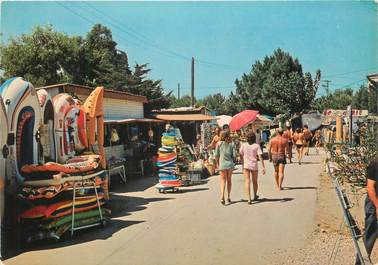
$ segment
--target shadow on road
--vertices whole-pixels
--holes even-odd
[[[302,162],[303,165],[310,164],[322,164],[319,162]]]
[[[299,190],[310,189],[314,189],[314,190],[318,188],[316,187],[308,186],[310,187],[283,187],[283,190]]]
[[[252,201],[252,204],[256,204],[266,202],[286,202],[294,200],[294,198],[259,198],[258,200],[254,201]],[[226,204],[226,206],[229,206],[233,204],[240,203],[247,203],[247,200],[243,199],[239,200],[233,201],[230,203]]]
[[[191,189],[179,189],[179,190],[174,193],[176,193],[180,194],[193,192],[204,191],[209,190],[209,188],[195,188]]]
[[[289,198],[285,197],[287,198],[260,198],[256,201],[253,201],[253,204],[255,204],[267,202],[288,202],[294,200],[294,198]]]
[[[110,207],[112,212],[112,218],[115,218],[129,215],[133,212],[139,211],[143,210],[147,208],[146,205],[150,203],[155,202],[169,200],[174,199],[172,198],[147,198],[131,196],[128,196],[112,194],[111,197]]]
[[[113,236],[118,231],[133,225],[145,222],[143,221],[137,221],[121,220],[113,219],[108,222],[107,226],[103,228],[100,226],[77,231],[71,239],[64,240],[57,242],[53,240],[36,241],[28,245],[25,245],[21,252],[35,251],[42,250],[53,249],[70,246],[78,244],[81,244],[96,240],[105,240]]]
[[[112,182],[111,191],[117,193],[133,192],[144,191],[149,188],[152,187],[158,183],[158,177],[145,176],[137,179],[127,179],[127,183],[121,183],[117,180],[113,180],[113,176],[112,178]]]

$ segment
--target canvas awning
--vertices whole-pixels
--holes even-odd
[[[160,114],[153,116],[156,118],[165,121],[206,121],[215,120],[216,118],[217,117],[201,114]]]
[[[133,118],[129,119],[115,118],[105,118],[104,124],[119,124],[136,123],[160,123],[164,122],[164,121],[156,119],[142,118]]]

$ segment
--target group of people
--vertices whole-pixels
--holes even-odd
[[[289,162],[292,163],[292,150],[293,146],[295,146],[298,164],[301,165],[303,155],[309,155],[309,150],[310,142],[313,141],[315,142],[315,147],[317,154],[319,151],[319,147],[321,147],[321,135],[320,130],[315,131],[314,135],[309,129],[307,125],[304,125],[303,128],[297,128],[294,132],[289,124],[287,127],[282,136],[287,139],[288,143],[288,154]]]
[[[247,198],[247,202],[251,205],[253,200],[258,200],[258,177],[259,169],[258,165],[260,160],[262,170],[262,174],[265,174],[265,165],[261,146],[257,142],[257,135],[251,130],[246,133],[246,141],[238,145],[233,141],[229,128],[226,126],[222,129],[217,127],[214,132],[214,136],[211,142],[206,149],[214,151],[215,161],[215,166],[220,174],[221,204],[231,203],[231,193],[232,183],[231,178],[238,157],[240,157],[243,168],[243,174],[245,178],[245,193]],[[276,185],[278,190],[282,190],[282,184],[284,177],[284,170],[287,157],[292,164],[292,146],[296,145],[298,163],[301,164],[303,153],[308,155],[309,149],[309,144],[311,139],[315,140],[315,145],[317,148],[321,145],[320,131],[316,131],[314,136],[305,124],[304,129],[298,128],[294,133],[289,125],[285,131],[280,128],[276,129],[276,133],[270,139],[268,146],[269,161],[273,163],[275,175]],[[251,179],[253,186],[253,198],[251,195]]]

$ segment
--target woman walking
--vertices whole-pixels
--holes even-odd
[[[225,198],[224,194],[226,185],[227,185],[227,193],[228,197],[227,199],[228,203],[231,203],[230,192],[231,194],[231,189],[232,185],[231,180],[232,173],[235,166],[234,161],[236,154],[234,143],[233,143],[229,131],[222,131],[220,135],[220,140],[217,144],[215,152],[215,156],[218,161],[218,168],[220,172],[220,176],[221,182],[220,181],[221,195],[221,201],[222,205],[225,205]]]
[[[295,142],[296,148],[297,158],[299,165],[301,165],[302,155],[303,157],[304,141],[305,141],[303,133],[301,129],[302,128],[297,128],[293,136],[294,144]]]
[[[252,132],[247,135],[247,142],[242,144],[239,152],[243,162],[243,173],[245,177],[245,188],[246,194],[248,199],[247,200],[248,204],[252,204],[250,188],[250,180],[252,174],[252,178],[253,186],[254,196],[253,200],[257,200],[259,196],[257,195],[258,187],[258,157],[261,162],[263,170],[262,171],[263,175],[265,175],[265,166],[264,161],[262,157],[262,151],[260,147],[256,142],[256,135]]]
[[[321,146],[321,135],[320,130],[316,130],[315,134],[314,135],[312,140],[316,142],[315,143],[316,154],[319,154],[319,149]]]
[[[220,135],[221,129],[218,127],[216,127],[214,131],[214,135],[212,140],[210,144],[207,147],[208,150],[211,151],[214,156],[215,156],[215,151],[217,144],[220,140]],[[216,158],[214,162],[215,171],[218,171],[218,163]]]

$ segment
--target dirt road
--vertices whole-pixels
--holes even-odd
[[[274,184],[272,164],[267,163],[267,175],[259,175],[260,193],[260,200],[249,206],[244,200],[244,180],[239,167],[233,177],[232,204],[225,206],[220,205],[219,192],[219,176],[212,176],[206,184],[183,188],[177,193],[159,194],[153,186],[155,179],[147,178],[130,182],[113,194],[115,216],[105,229],[94,229],[78,235],[71,242],[38,245],[17,256],[5,261],[6,265],[78,264],[82,265],[93,264],[109,265],[114,264],[152,264],[156,265],[205,264],[227,265],[232,264],[268,264],[274,259],[276,250],[299,248],[303,247],[306,237],[313,231],[316,200],[316,190],[319,184],[319,175],[322,170],[322,156],[312,155],[304,158],[302,165],[295,163],[287,165],[283,191],[276,191]]]

